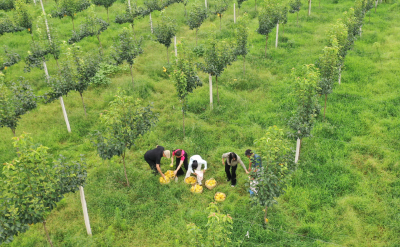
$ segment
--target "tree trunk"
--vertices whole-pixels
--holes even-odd
[[[110,23],[109,20],[109,13],[108,8],[106,8],[107,12],[107,17],[108,23]]]
[[[85,114],[85,117],[87,115],[85,106],[83,96],[81,92],[79,92],[81,97],[84,110]]]
[[[222,14],[220,14],[220,30],[221,32],[221,28],[222,18]]]
[[[50,243],[51,247],[53,247],[53,245],[48,233],[46,226],[46,221],[43,221],[43,224],[46,235],[49,243]]]
[[[174,36],[174,46],[175,56],[177,57],[178,56],[177,51],[177,45],[176,36]]]
[[[71,17],[73,26],[73,31],[75,31],[74,24],[74,19],[75,18]]]
[[[187,16],[186,5],[184,5],[185,15],[186,18]]]
[[[57,66],[60,71],[60,65],[59,67],[58,59],[55,59],[56,63]]]
[[[169,57],[168,46],[167,48],[167,61],[169,65]]]
[[[212,85],[212,76],[213,75],[209,74],[209,82],[210,98],[210,109],[213,110],[213,100]]]
[[[360,39],[362,35],[362,24],[360,27]]]
[[[341,66],[339,66],[339,74],[338,83],[340,86],[341,82]]]
[[[276,41],[275,48],[279,47],[278,46],[279,31],[279,22],[277,23],[276,36]]]
[[[64,102],[62,97],[58,98],[60,99],[60,103],[62,108],[62,110],[64,117],[67,127],[68,132],[71,133],[71,130],[68,118],[65,107]]]
[[[236,23],[236,13],[235,2],[234,4],[234,12],[233,10],[234,16],[234,23]]]
[[[282,35],[284,35],[284,24],[282,24]]]
[[[182,105],[183,103],[182,107],[183,121],[183,136],[185,139],[185,122],[184,120],[185,116],[184,109],[185,105],[184,107],[185,101],[182,101]]]
[[[100,55],[104,54],[103,53],[102,45],[100,40],[99,35],[96,35],[99,42],[100,48]]]
[[[268,206],[266,206],[265,209],[264,219],[264,223],[267,223],[267,214]]]
[[[130,69],[132,84],[134,88],[134,82],[132,69],[133,65],[129,65]]]
[[[311,15],[311,0],[307,0],[309,1],[308,17],[309,16]]]
[[[134,25],[134,23],[131,23],[133,35],[134,35],[134,40],[135,38]]]
[[[245,76],[245,56],[243,56],[244,60],[243,65],[243,73]]]
[[[152,21],[151,12],[150,14],[149,17],[150,15],[150,20],[151,32],[153,35],[153,28]]]
[[[15,129],[11,128],[11,129],[13,133],[14,137],[16,137]]]
[[[327,94],[325,94],[325,99],[324,112],[324,120],[325,118],[326,106],[327,98]]]
[[[124,168],[125,177],[126,177],[127,185],[129,188],[129,183],[128,179],[127,174],[125,163],[125,150],[122,155]]]
[[[217,80],[218,76],[216,76],[216,80],[217,94],[217,100],[219,106],[219,99],[218,86]]]
[[[196,47],[197,45],[197,39],[198,27],[196,30]]]
[[[267,57],[267,46],[268,38],[268,34],[266,34],[266,40],[265,53],[265,57]]]

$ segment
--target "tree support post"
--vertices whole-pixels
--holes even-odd
[[[213,110],[213,101],[212,86],[212,77],[210,73],[209,76],[209,86],[210,90],[209,88],[210,92],[210,109]]]
[[[278,42],[279,32],[279,21],[277,24],[276,37],[276,41],[275,48],[279,47],[278,46]]]
[[[236,23],[236,16],[235,3],[234,4],[234,9],[233,7],[234,11],[234,23]]]
[[[150,20],[151,32],[153,35],[153,28],[152,21],[151,12],[150,14],[149,17],[150,15]]]
[[[62,108],[63,114],[67,127],[68,132],[71,133],[71,130],[68,118],[65,107],[64,102],[62,96],[58,99],[60,99],[60,103]]]
[[[176,36],[174,36],[174,44],[175,56],[177,57],[178,56],[177,51],[177,45]]]
[[[309,0],[309,3],[308,16],[312,15],[311,14],[311,0]]]
[[[85,199],[84,190],[82,186],[79,186],[80,196],[81,201],[82,205],[83,212],[85,224],[87,230],[87,234],[90,236],[92,236],[92,234],[90,224],[88,213],[86,201]]]
[[[301,142],[300,138],[297,138],[296,150],[295,157],[295,163],[297,163],[299,159],[300,150],[300,146]]]

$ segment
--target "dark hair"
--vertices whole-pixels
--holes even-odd
[[[229,163],[231,163],[232,159],[238,160],[237,159],[237,155],[233,152],[232,151],[229,155]]]
[[[194,170],[198,168],[198,164],[197,160],[193,160],[192,165],[192,169]]]
[[[174,151],[175,153],[175,156],[181,156],[182,152],[180,149],[178,149]],[[177,152],[175,152],[175,151],[176,151]]]
[[[251,150],[249,149],[248,148],[245,152],[245,155],[248,156],[253,154]]]

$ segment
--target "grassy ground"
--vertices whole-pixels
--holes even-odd
[[[324,47],[327,27],[353,5],[353,1],[343,0],[336,4],[331,1],[323,0],[320,7],[314,3],[311,17],[307,17],[305,7],[300,11],[299,28],[294,15],[290,15],[278,49],[274,48],[275,32],[269,37],[268,58],[264,57],[265,37],[255,33],[259,21],[255,16],[253,1],[243,3],[240,13],[248,12],[250,18],[249,33],[250,52],[246,59],[246,76],[242,70],[243,62],[242,57],[228,67],[219,79],[220,104],[216,105],[216,94],[214,94],[215,109],[209,112],[208,75],[201,74],[204,85],[189,96],[189,110],[186,121],[186,138],[183,138],[180,106],[173,85],[162,70],[167,60],[165,47],[155,42],[147,18],[135,21],[136,36],[144,36],[144,52],[134,64],[135,89],[132,86],[128,69],[112,79],[112,84],[105,88],[92,88],[83,94],[89,115],[85,117],[78,92],[73,92],[64,98],[73,134],[67,133],[58,101],[42,106],[22,117],[16,133],[29,132],[36,141],[51,148],[51,152],[75,159],[84,154],[90,169],[85,190],[94,237],[87,237],[78,194],[68,195],[48,217],[48,226],[52,240],[58,246],[188,246],[186,226],[191,221],[204,229],[207,221],[206,207],[213,199],[214,191],[205,191],[200,195],[192,195],[182,181],[165,186],[159,184],[142,157],[145,152],[159,143],[169,149],[184,148],[190,155],[199,154],[211,164],[208,175],[214,177],[219,183],[217,190],[227,194],[227,200],[219,205],[223,212],[233,216],[234,228],[231,237],[234,242],[243,241],[242,246],[382,246],[399,246],[400,220],[399,145],[400,30],[399,1],[380,5],[376,13],[368,13],[363,28],[362,38],[356,41],[354,48],[347,56],[341,85],[336,85],[333,94],[329,95],[326,119],[319,118],[311,138],[304,139],[300,158],[301,164],[287,192],[269,212],[269,224],[265,230],[262,225],[262,209],[248,205],[248,194],[244,186],[246,175],[239,167],[238,187],[232,188],[225,181],[225,172],[220,160],[222,152],[234,151],[243,157],[244,150],[251,148],[254,140],[262,136],[265,128],[274,124],[287,130],[286,123],[295,108],[291,95],[293,83],[290,78],[290,69],[315,62]],[[131,187],[123,187],[124,176],[119,157],[105,162],[96,155],[96,151],[90,142],[89,133],[97,129],[98,116],[111,100],[118,87],[124,88],[131,94],[142,98],[144,103],[152,103],[155,111],[160,114],[157,126],[141,140],[128,154],[127,166]],[[222,31],[219,31],[219,19],[214,17],[206,21],[199,31],[199,44],[205,44],[208,38],[233,39],[234,27],[232,5],[222,19]],[[36,69],[29,73],[23,73],[24,62],[20,62],[6,70],[6,80],[14,80],[21,75],[29,79],[38,93],[43,93],[46,89],[42,70]],[[165,10],[166,14],[176,19],[179,26],[178,41],[184,40],[192,49],[195,45],[194,33],[185,24],[183,5],[174,4]],[[42,225],[38,224],[14,240],[9,246],[47,246]],[[29,33],[4,34],[0,41],[24,56],[29,48]],[[3,128],[0,132],[0,163],[12,160],[16,155],[12,147],[11,130]],[[124,25],[112,24],[101,36],[103,47],[108,55],[114,39]],[[71,35],[72,25],[69,18],[52,20],[60,38],[66,41]],[[87,52],[97,49],[97,38],[86,38],[78,44]],[[110,21],[125,9],[123,4],[117,1],[110,9]],[[75,28],[84,20],[84,12],[77,14]],[[49,60],[50,74],[56,73],[54,60]],[[54,2],[46,1],[45,10],[50,13]],[[105,20],[105,8],[95,7]],[[167,170],[169,162],[163,159],[162,170]],[[152,15],[156,24],[159,19],[160,12]],[[40,12],[39,6],[33,7],[37,16]]]

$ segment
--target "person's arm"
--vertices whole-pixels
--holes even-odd
[[[244,164],[240,157],[237,157],[237,160],[241,165],[247,174],[249,173]]]
[[[162,172],[160,168],[160,164],[156,164],[156,168],[157,170],[164,179],[166,180],[166,178],[164,174]]]
[[[225,158],[227,158],[229,154],[230,153],[224,153],[222,156],[222,164],[225,165]]]
[[[205,173],[207,169],[207,161],[203,160],[204,168],[203,172]]]
[[[175,177],[177,173],[181,167],[183,163],[183,160],[180,160],[180,162],[177,168],[174,172]]]
[[[172,153],[171,158],[171,162],[170,167],[174,166],[173,165],[173,161],[174,153]]]

